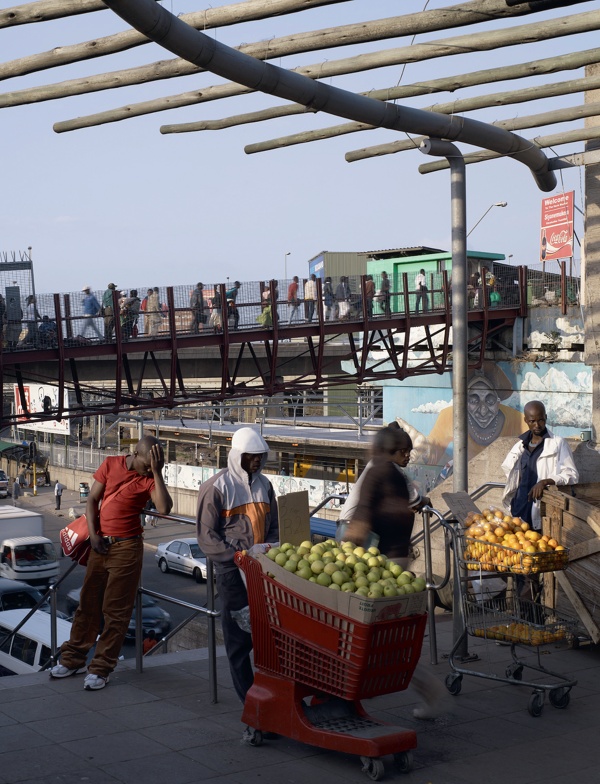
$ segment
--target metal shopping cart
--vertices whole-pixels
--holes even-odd
[[[254,647],[255,681],[246,698],[242,720],[252,729],[250,745],[261,745],[264,732],[275,732],[298,741],[319,747],[360,756],[364,772],[373,780],[379,780],[384,774],[383,755],[393,755],[398,771],[407,772],[412,768],[412,751],[417,745],[415,732],[385,723],[367,714],[359,701],[366,698],[402,690],[408,686],[420,655],[427,616],[422,614],[364,624],[310,600],[267,575],[258,560],[238,552],[236,562],[246,575]]]
[[[452,695],[460,694],[464,674],[531,688],[532,692],[528,704],[529,713],[536,718],[542,714],[546,692],[550,702],[555,708],[566,708],[570,700],[570,690],[578,682],[546,668],[541,663],[540,646],[576,638],[580,625],[576,619],[531,600],[520,597],[517,576],[532,575],[564,569],[568,562],[568,551],[530,554],[497,544],[483,543],[467,538],[459,522],[442,522],[451,533],[455,557],[455,572],[460,595],[464,624],[463,632],[456,641],[449,656],[449,662],[452,672],[446,677],[446,687]],[[504,644],[510,646],[511,660],[501,675],[465,667],[456,657],[467,635],[482,638],[486,645]],[[505,574],[506,590],[496,597],[485,590],[486,582],[500,575]],[[533,663],[517,655],[517,646],[535,647],[537,656]],[[525,669],[542,674],[543,681],[523,679]],[[495,657],[485,656],[489,660]]]

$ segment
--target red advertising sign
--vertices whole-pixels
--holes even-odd
[[[540,258],[542,262],[554,259],[561,259],[573,257],[573,235],[574,191],[564,192],[542,200],[540,243]]]

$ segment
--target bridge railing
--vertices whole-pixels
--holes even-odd
[[[375,322],[398,315],[403,317],[447,310],[451,302],[452,288],[449,273],[426,273],[426,290],[417,291],[416,273],[395,273],[388,278],[385,274],[345,276],[316,281],[316,300],[311,300],[309,280],[283,280],[204,284],[200,296],[195,296],[196,284],[167,287],[140,286],[121,291],[109,289],[105,292],[72,292],[60,294],[39,294],[33,304],[30,296],[19,303],[11,303],[4,326],[4,351],[56,347],[59,331],[66,346],[130,341],[168,336],[220,332],[226,319],[228,331],[247,330],[277,325],[291,327],[320,322]],[[495,276],[483,268],[477,279],[469,284],[469,308],[474,310],[522,306],[526,295],[525,279],[519,268],[510,267],[511,272]],[[535,276],[529,286],[538,287]],[[559,291],[566,291],[565,284],[560,282]]]

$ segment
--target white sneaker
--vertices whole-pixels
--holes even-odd
[[[53,667],[51,668],[49,673],[51,678],[65,678],[83,672],[86,667],[70,669],[58,663]]]
[[[96,674],[88,674],[84,681],[84,690],[96,690],[103,689],[109,681],[109,676],[104,677]]]
[[[439,717],[442,711],[437,707],[432,705],[424,704],[413,709],[413,717],[417,719],[424,720],[433,720]]]

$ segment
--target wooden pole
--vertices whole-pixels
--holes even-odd
[[[492,50],[534,40],[539,41],[596,30],[600,27],[600,10],[563,18],[517,26],[502,30],[454,37],[417,45],[382,51],[298,68],[292,72],[316,79],[324,79],[333,76],[410,62],[415,62],[468,52]],[[69,131],[165,110],[177,106],[190,105],[198,101],[198,94],[206,91],[202,90],[180,96],[173,96],[119,108],[55,124],[56,132]],[[136,68],[136,79],[146,82],[161,78],[200,72],[201,68],[177,59]],[[283,46],[276,41],[269,41],[267,45],[263,42],[242,46],[237,50],[258,59],[270,59],[308,50],[291,41]],[[232,94],[236,94],[235,89],[248,93],[253,89],[232,87]],[[0,79],[18,75],[4,73],[0,66]]]
[[[580,141],[600,140],[600,126],[595,128],[591,127],[584,129],[576,129],[546,136],[539,136],[529,140],[532,146],[543,149],[563,144],[567,144]],[[487,160],[491,160],[502,156],[498,154],[486,151],[481,151],[476,153],[465,155],[464,158],[466,164],[479,163]],[[448,168],[444,161],[437,161],[419,166],[419,172],[425,174]]]
[[[600,103],[595,103],[560,109],[534,115],[523,116],[513,119],[498,121],[491,123],[506,130],[520,130],[575,120],[600,114]],[[349,162],[410,150],[419,145],[422,139],[421,137],[414,137],[408,142],[404,141],[375,146],[347,153],[345,159]],[[593,77],[589,84],[580,86],[578,92],[593,89],[600,88],[600,77]],[[530,89],[543,93],[543,87]],[[585,79],[576,81],[586,83]],[[529,91],[524,89],[521,93],[526,93]],[[530,96],[528,100],[533,100],[534,96]],[[433,106],[427,108],[433,111]],[[441,113],[453,113],[447,111]],[[542,98],[547,96],[538,95]],[[436,111],[440,111],[439,107]]]

